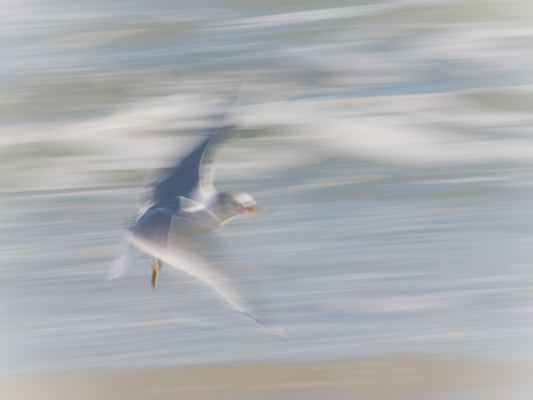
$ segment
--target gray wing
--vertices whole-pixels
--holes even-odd
[[[203,169],[204,164],[212,161],[212,145],[219,142],[223,139],[231,132],[231,127],[227,125],[226,120],[229,110],[237,104],[244,81],[243,79],[240,85],[233,101],[223,114],[218,127],[209,135],[205,138],[186,156],[179,161],[173,168],[169,169],[164,177],[155,186],[145,200],[145,210],[149,206],[172,198],[178,196],[188,197],[194,199],[201,199],[207,195],[209,191],[214,191],[212,180],[213,174],[207,175]]]
[[[168,170],[164,176],[155,186],[146,200],[151,204],[155,204],[166,201],[178,196],[182,196],[192,198],[198,198],[202,193],[212,189],[212,178],[205,172],[204,164],[212,162],[213,145],[220,142],[224,138],[229,135],[231,129],[227,126],[222,126],[203,139],[190,153],[183,158],[173,167]]]

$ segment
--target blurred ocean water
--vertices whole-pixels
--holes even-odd
[[[526,1],[334,1],[330,2],[226,1],[76,1],[1,1],[0,108],[0,200],[0,375],[101,368],[140,368],[276,360],[311,360],[409,353],[463,356],[484,359],[533,361],[533,214],[530,209],[533,198],[533,74],[533,7]],[[283,326],[289,336],[283,341],[268,335],[221,303],[211,291],[169,267],[163,268],[157,292],[149,286],[150,265],[140,257],[121,281],[104,281],[121,243],[124,228],[137,212],[136,198],[153,172],[169,164],[219,119],[240,86],[240,98],[227,117],[236,126],[235,135],[217,154],[217,188],[249,191],[268,211],[252,220],[238,218],[214,234],[191,243],[222,268],[269,322]]]

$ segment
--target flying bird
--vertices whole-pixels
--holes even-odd
[[[232,131],[229,126],[222,125],[205,137],[186,155],[160,179],[150,191],[136,221],[128,234],[124,251],[114,264],[109,278],[113,279],[123,274],[127,268],[136,250],[140,250],[148,256],[152,267],[151,284],[155,288],[157,284],[158,273],[163,264],[167,264],[202,281],[218,293],[223,299],[237,310],[257,322],[259,321],[240,295],[236,292],[227,278],[201,258],[185,250],[184,246],[187,239],[215,230],[228,222],[234,217],[240,214],[255,214],[259,206],[250,194],[240,191],[230,191],[218,192],[213,185],[213,174],[210,168],[214,146]]]

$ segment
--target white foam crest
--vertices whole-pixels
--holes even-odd
[[[355,18],[379,14],[386,12],[424,5],[428,6],[428,3],[442,3],[442,1],[434,0],[421,1],[414,0],[412,1],[403,1],[386,4],[325,8],[313,10],[298,11],[266,15],[262,16],[241,18],[237,19],[227,20],[218,25],[219,29],[228,30],[238,30],[266,28],[292,24],[317,22],[335,19]]]
[[[205,99],[201,100],[193,96],[183,95],[173,95],[139,102],[121,107],[108,116],[86,121],[65,129],[67,136],[100,135],[120,135],[159,130],[165,130],[173,127],[178,128],[190,129],[206,126],[200,117],[204,116],[210,102]]]
[[[511,140],[505,139],[493,139],[477,140],[447,132],[443,132],[428,126],[422,129],[414,126],[397,125],[375,118],[361,118],[356,120],[346,121],[335,121],[296,129],[308,141],[314,141],[322,147],[351,156],[367,157],[386,162],[411,163],[473,163],[497,161],[533,161],[533,140],[524,138]],[[332,136],[329,132],[335,132]]]
[[[139,134],[161,130],[176,129],[188,129],[203,128],[209,126],[209,121],[202,117],[211,110],[214,104],[212,99],[180,94],[176,95],[160,97],[154,99],[142,100],[117,107],[107,115],[84,119],[73,122],[63,121],[56,123],[30,123],[4,126],[0,132],[0,146],[5,145],[21,144],[42,141],[77,139],[87,137],[93,140],[98,137],[103,138],[107,141],[109,137]],[[43,131],[47,133],[43,138]]]
[[[529,136],[515,137],[510,135],[490,136],[474,136],[456,129],[446,129],[447,115],[454,123],[467,121],[466,125],[490,128],[484,124],[482,118],[488,111],[474,112],[470,115],[465,111],[454,120],[454,109],[438,110],[441,97],[405,95],[385,99],[383,109],[379,109],[375,99],[343,99],[282,102],[260,105],[239,120],[243,126],[263,125],[283,126],[285,133],[276,138],[280,144],[290,146],[294,153],[303,152],[317,156],[333,154],[397,163],[468,163],[512,161],[531,161],[533,157],[533,141]],[[504,112],[490,120],[493,126],[505,126],[513,117]],[[529,120],[529,116],[513,112],[521,117],[518,121]],[[388,113],[380,116],[378,111]]]

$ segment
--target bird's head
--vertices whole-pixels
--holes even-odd
[[[215,199],[209,208],[222,220],[225,221],[239,214],[254,215],[258,212],[258,206],[256,202],[250,194],[240,191],[225,191],[217,194]]]

